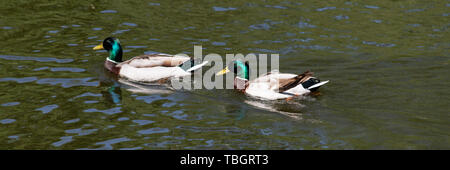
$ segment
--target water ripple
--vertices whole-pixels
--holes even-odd
[[[12,123],[16,121],[15,119],[2,119],[4,120],[0,120],[0,123],[3,124],[8,124]]]
[[[126,121],[131,119],[127,117],[126,117],[121,117],[116,120],[121,121]]]
[[[77,72],[83,72],[86,70],[81,68],[64,67],[56,67],[54,68],[49,69],[54,72],[62,71]]]
[[[187,120],[188,116],[189,117],[187,114],[183,114],[185,113],[181,110],[177,110],[173,112],[168,114],[169,115],[176,119],[183,120]]]
[[[266,5],[264,6],[270,8],[283,9],[288,9],[288,8],[283,6],[277,5],[272,6],[270,5]]]
[[[219,12],[226,11],[230,11],[235,10],[238,8],[228,7],[213,7],[214,11],[221,11]]]
[[[29,60],[41,62],[50,62],[65,63],[69,63],[73,61],[73,59],[62,59],[47,57],[33,57],[19,56],[1,55],[0,56],[1,59],[12,60]]]
[[[36,109],[34,110],[40,111],[44,114],[46,114],[50,112],[54,109],[58,108],[59,106],[55,104],[51,104],[53,105],[47,105],[43,107]]]
[[[156,127],[154,128],[147,129],[145,130],[141,130],[137,132],[140,134],[146,135],[150,134],[161,133],[168,133],[170,130],[167,128],[162,128]]]
[[[153,123],[156,121],[146,120],[133,120],[132,122],[139,124],[141,126]]]
[[[300,21],[299,22],[297,25],[299,28],[316,28],[316,26],[308,23],[309,21],[309,19],[304,19]]]
[[[101,142],[97,142],[96,145],[106,145],[102,148],[100,149],[113,149],[112,145],[115,144],[122,142],[131,141],[131,139],[124,137],[120,138],[112,139]]]
[[[118,30],[112,33],[113,34],[122,34],[122,33],[130,31],[130,29],[127,29],[123,30]]]
[[[369,5],[365,5],[365,8],[374,9],[379,9],[379,7],[377,6]]]
[[[41,67],[39,68],[33,69],[33,71],[40,71],[50,69],[50,71],[55,72],[67,71],[70,72],[83,72],[86,70],[81,68],[65,67],[52,67],[54,68],[46,67]]]
[[[85,93],[84,93],[80,95],[76,96],[73,98],[72,99],[72,100],[75,99],[83,97],[91,96],[94,97],[101,97],[102,95],[103,94],[95,93],[87,92]]]
[[[146,48],[149,46],[127,46],[124,48],[130,48],[137,49],[142,48]]]
[[[12,78],[9,77],[5,78],[0,78],[0,82],[10,81],[14,81],[18,83],[23,83],[32,82],[38,80],[38,78],[36,77],[32,77],[16,78]]]
[[[73,119],[65,121],[64,124],[76,123],[77,122],[81,119],[77,118],[75,119]]]
[[[257,24],[249,26],[250,29],[257,30],[268,30],[270,29],[270,25],[266,23],[262,23],[264,24]]]
[[[65,133],[74,134],[78,134],[78,136],[83,136],[88,135],[92,133],[97,131],[99,129],[86,129],[79,128],[75,129],[65,130]]]
[[[138,96],[137,95],[136,100],[142,100],[146,103],[152,103],[153,101],[167,99],[171,100],[170,99],[169,97],[163,97],[159,95],[152,95],[150,96]]]
[[[148,5],[153,6],[160,6],[160,3],[154,3],[150,2],[149,4],[148,2]]]
[[[58,147],[59,147],[63,145],[72,141],[73,141],[72,136],[63,136],[65,137],[60,137],[61,140],[57,142],[52,143],[53,146]]]
[[[235,127],[205,127],[189,126],[185,126],[181,125],[176,127],[178,129],[182,129],[189,130],[193,132],[201,132],[218,131],[228,133],[238,133],[236,134],[242,133],[247,134],[251,134],[251,132],[246,129],[242,129]]]
[[[335,7],[326,7],[322,8],[319,8],[315,10],[318,11],[319,11],[319,12],[327,10],[334,10],[337,8]]]
[[[48,84],[53,85],[62,84],[60,85],[64,88],[68,88],[76,86],[98,86],[99,84],[99,82],[98,81],[94,81],[90,82],[90,80],[94,79],[92,77],[87,77],[89,78],[47,78],[39,79],[37,82],[37,84]]]
[[[13,106],[18,105],[21,103],[19,102],[11,102],[7,103],[4,103],[0,105],[5,107],[9,106]]]
[[[339,15],[334,17],[336,18],[334,19],[340,20],[344,20],[345,18],[345,20],[349,19],[349,17],[344,15]]]
[[[9,140],[10,139],[18,140],[20,137],[16,135],[11,135],[13,136],[8,136]]]
[[[139,150],[144,148],[142,147],[135,147],[131,148],[121,148],[118,150]]]
[[[423,9],[410,9],[405,11],[407,13],[421,12],[425,10]]]
[[[262,129],[260,130],[261,134],[268,136],[268,135],[272,135],[273,133],[271,129],[269,128],[264,128],[266,129]]]
[[[53,34],[55,34],[59,32],[59,30],[51,30],[53,31],[48,31],[48,33]]]
[[[84,110],[84,112],[97,112],[104,113],[110,115],[118,113],[119,113],[123,112],[121,110],[122,107],[117,107],[113,108],[104,110],[100,110],[93,108]]]
[[[185,30],[195,29],[197,27],[191,26],[183,28]]]
[[[212,42],[211,44],[215,46],[224,46],[227,44],[224,42]]]
[[[115,10],[102,10],[104,11],[100,11],[100,13],[117,13],[117,11]]]
[[[368,45],[374,45],[378,47],[394,47],[395,45],[396,44],[386,43],[379,43],[372,41],[364,41],[361,43]]]
[[[374,22],[380,24],[378,23],[382,23],[382,20],[371,20]]]
[[[138,26],[137,24],[128,22],[125,22],[121,24],[123,25],[135,27]]]

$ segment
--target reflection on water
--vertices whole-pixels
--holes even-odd
[[[73,61],[73,59],[61,59],[49,57],[32,57],[18,56],[0,55],[1,60],[2,59],[9,60],[21,60],[25,61],[27,60],[41,62],[50,62],[65,63],[69,63]]]
[[[275,108],[269,104],[265,103],[262,102],[264,101],[246,101],[244,102],[250,105],[254,106],[258,108],[264,109],[268,111],[279,113],[281,114],[289,117],[296,120],[302,120],[301,113],[294,113],[282,111],[280,111]],[[298,104],[299,106],[304,107],[303,105],[299,104]]]
[[[0,111],[0,149],[251,149],[449,149],[449,91],[448,67],[450,56],[448,52],[449,4],[445,1],[336,1],[331,2],[278,0],[272,1],[158,1],[112,1],[108,4],[86,1],[68,2],[60,1],[48,2],[19,0],[13,2],[0,1],[0,90]],[[165,86],[136,83],[121,79],[103,69],[103,62],[107,54],[103,51],[91,51],[107,36],[117,36],[125,46],[124,59],[142,54],[163,53],[174,54],[185,53],[193,56],[193,45],[203,45],[203,55],[211,53],[223,54],[230,53],[280,53],[280,72],[296,73],[310,70],[320,77],[334,82],[320,89],[322,95],[305,97],[291,101],[258,101],[236,91],[199,89],[175,91]]]
[[[169,89],[169,87],[164,85],[154,84],[142,84],[128,81],[123,79],[119,79],[118,82],[120,82],[123,87],[127,90],[134,93],[151,94],[169,94],[174,92],[173,90]]]

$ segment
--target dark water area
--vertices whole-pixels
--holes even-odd
[[[1,0],[0,8],[0,149],[450,149],[450,65],[450,34],[450,1],[383,0],[377,1],[334,1],[330,2],[278,0],[270,1],[212,1],[208,0],[190,1],[119,1],[93,0],[87,1]],[[175,54],[182,53],[193,55],[194,45],[202,45],[204,55],[214,52],[223,56],[228,53],[280,53],[280,72],[299,73],[310,70],[323,80],[331,82],[320,89],[321,95],[307,97],[292,101],[260,101],[230,90],[209,90],[173,91],[163,87],[134,84],[119,79],[102,68],[107,52],[91,50],[108,36],[118,37],[124,48],[124,60],[141,54],[162,53]]]

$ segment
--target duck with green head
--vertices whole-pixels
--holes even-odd
[[[123,50],[121,45],[119,39],[112,37],[108,37],[99,45],[92,48],[95,50],[104,50],[108,51],[109,55],[105,60],[104,67],[110,71],[120,76],[128,79],[132,81],[143,82],[153,82],[173,77],[179,77],[191,75],[191,72],[201,67],[207,63],[207,61],[201,62],[188,57],[175,55],[161,54],[140,55],[125,61],[122,60]]]
[[[312,77],[313,73],[309,71],[303,73],[298,75],[289,73],[280,73],[275,70],[260,76],[253,80],[249,80],[250,70],[249,64],[247,62],[243,62],[239,60],[235,60],[228,64],[226,68],[220,71],[216,75],[218,76],[232,72],[235,74],[234,83],[235,88],[239,89],[248,95],[267,100],[286,99],[292,99],[292,97],[301,95],[305,95],[317,90],[321,86],[329,82],[330,81],[325,81],[321,82],[318,78]]]

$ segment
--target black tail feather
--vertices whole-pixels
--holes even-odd
[[[279,92],[283,92],[290,89],[295,87],[300,84],[304,82],[307,78],[312,76],[313,74],[313,72],[307,71],[295,77],[282,81],[278,82],[280,83],[279,88]]]
[[[185,62],[178,66],[180,67],[184,70],[186,71],[187,70],[193,67],[194,66],[202,63],[202,61],[197,59],[197,60],[192,58],[191,59]]]

